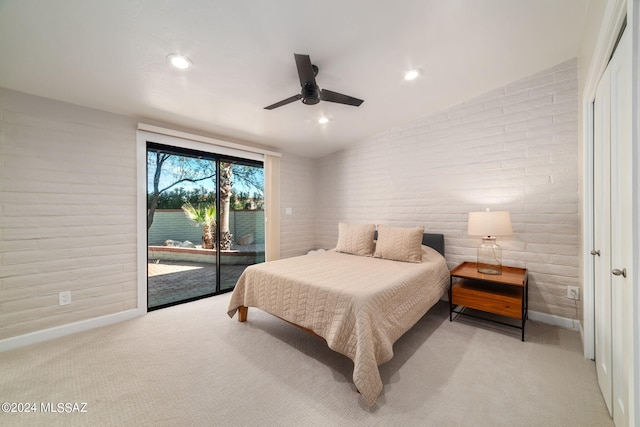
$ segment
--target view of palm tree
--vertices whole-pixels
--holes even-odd
[[[214,249],[215,245],[216,208],[215,205],[211,205],[199,206],[196,208],[191,205],[192,204],[188,202],[182,205],[182,209],[190,220],[203,227],[202,244],[203,249]]]

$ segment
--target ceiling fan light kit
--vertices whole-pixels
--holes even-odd
[[[364,101],[360,99],[325,89],[320,89],[316,82],[315,78],[318,73],[318,67],[312,64],[309,55],[294,54],[301,88],[301,93],[290,97],[263,108],[270,110],[283,106],[298,100],[307,105],[313,105],[318,104],[321,100],[324,101],[359,107]]]
[[[301,94],[302,98],[302,102],[307,105],[314,105],[320,102],[320,98],[318,92],[318,87],[313,85],[310,83],[306,83],[302,88],[302,92]]]

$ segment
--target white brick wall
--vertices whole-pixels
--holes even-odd
[[[137,299],[136,264],[136,201],[135,121],[123,117],[0,89],[0,339],[135,308]],[[72,292],[72,305],[58,307],[58,292],[67,290]]]
[[[424,225],[427,231],[444,233],[446,240],[446,257],[450,268],[465,260],[474,260],[480,238],[466,236],[467,212],[487,208],[511,211],[514,236],[499,238],[505,264],[528,268],[530,272],[530,309],[574,319],[581,317],[581,308],[566,298],[566,285],[579,286],[578,257],[579,236],[578,193],[578,84],[576,61],[571,60],[438,113],[389,130],[353,147],[320,159],[316,220],[319,247],[333,247],[337,240],[338,221],[369,222],[403,226]]]
[[[280,253],[282,258],[304,254],[308,251],[317,247],[315,222],[316,218],[317,176],[318,164],[317,160],[294,155],[288,153],[284,153],[281,160],[281,248]],[[291,215],[286,215],[286,208],[291,208]]]

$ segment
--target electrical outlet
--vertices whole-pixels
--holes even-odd
[[[62,306],[71,304],[71,291],[64,291],[59,293],[59,306]]]
[[[580,300],[580,289],[577,287],[570,286],[568,287],[567,288],[567,298],[572,300],[576,300],[576,301]]]

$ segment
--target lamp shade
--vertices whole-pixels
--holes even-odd
[[[480,212],[469,212],[468,217],[468,235],[475,236],[500,236],[511,235],[513,234],[509,211],[482,211]]]

